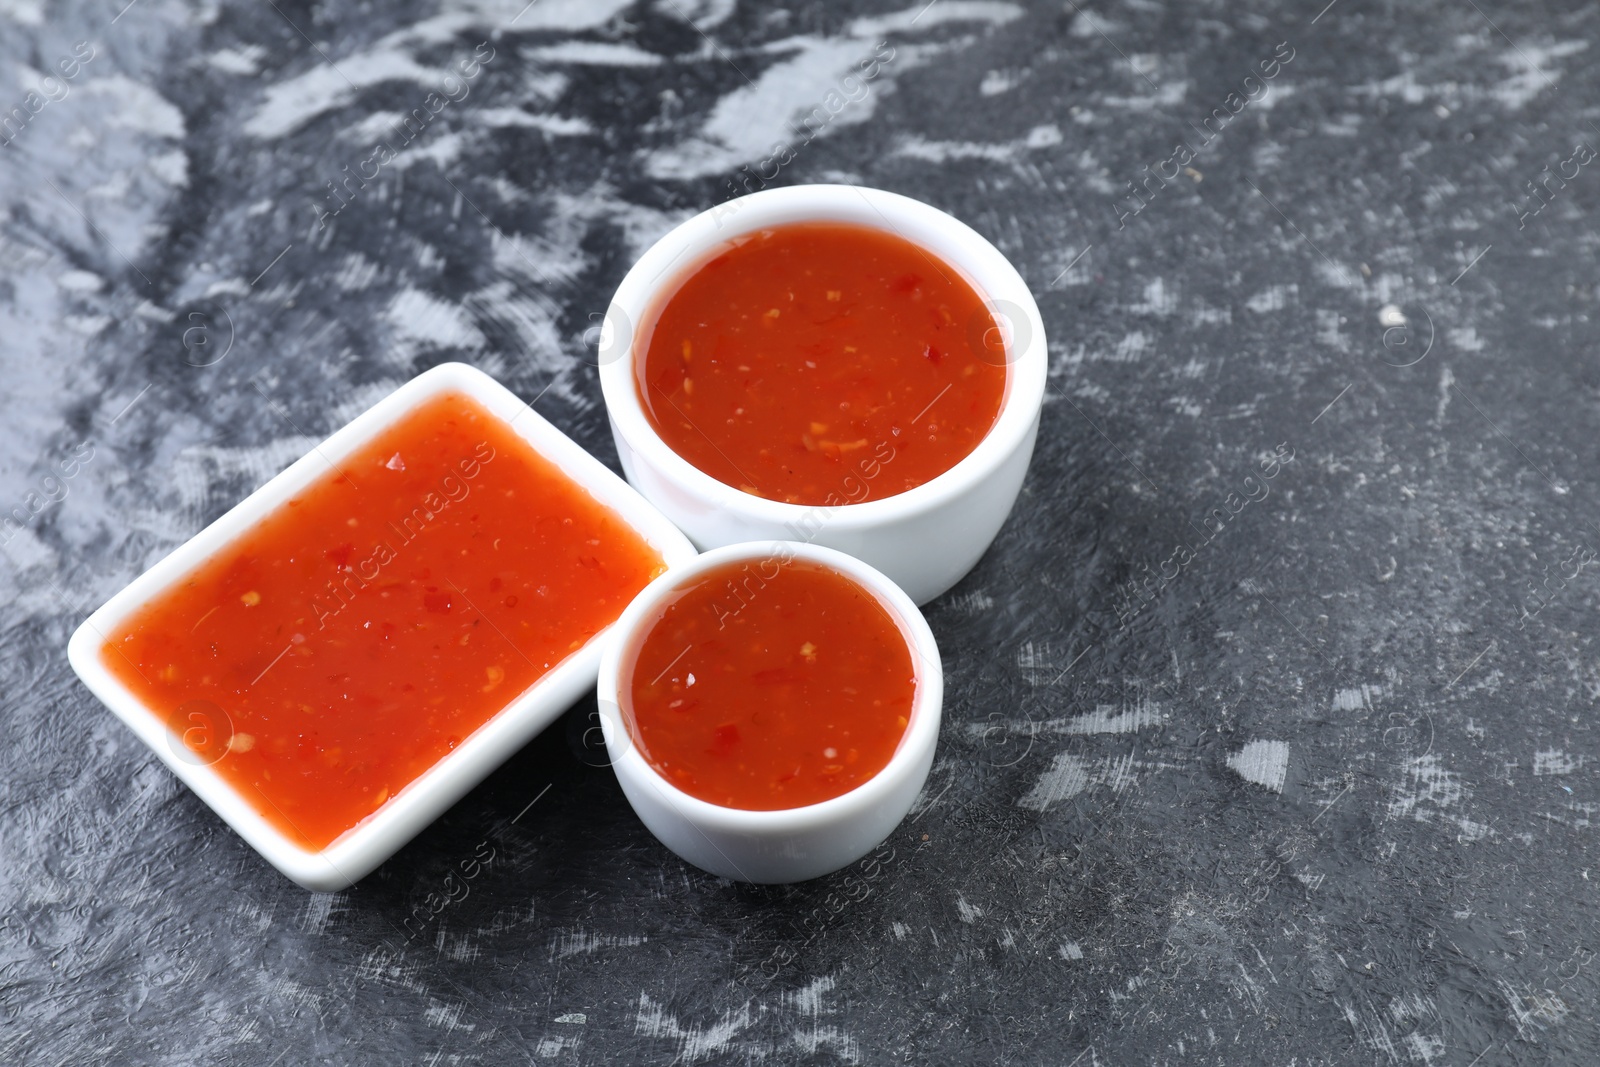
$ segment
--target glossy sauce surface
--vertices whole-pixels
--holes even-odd
[[[101,650],[104,664],[147,704],[166,716],[196,762],[210,763],[267,821],[304,848],[321,849],[377,809],[613,620],[663,565],[660,556],[623,521],[472,398],[450,394],[428,400],[133,616]]]
[[[806,561],[767,560],[724,565],[691,583],[657,614],[636,649],[623,687],[624,719],[645,760],[684,793],[715,804],[750,810],[775,810],[819,803],[861,785],[887,765],[905,733],[917,688],[912,653],[904,633],[874,595],[837,571]]]
[[[994,425],[1004,397],[1007,374],[1005,336],[979,293],[950,264],[890,232],[844,223],[795,223],[741,236],[688,272],[641,327],[637,384],[648,419],[670,448],[711,477],[754,495],[792,503],[831,506],[902,494],[951,468],[974,449]]]

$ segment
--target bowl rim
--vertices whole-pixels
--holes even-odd
[[[649,787],[689,825],[727,832],[776,837],[814,830],[852,818],[861,810],[876,805],[915,772],[921,758],[935,747],[941,723],[944,685],[942,661],[935,638],[922,613],[900,587],[881,572],[847,553],[811,543],[777,540],[743,542],[714,549],[662,574],[641,592],[620,618],[602,656],[597,692],[603,735],[617,776]],[[641,756],[622,717],[619,695],[631,650],[641,639],[651,617],[668,597],[710,570],[731,562],[763,560],[782,555],[822,565],[843,574],[868,591],[897,623],[912,655],[917,687],[909,720],[898,746],[886,765],[866,781],[828,800],[792,808],[757,810],[728,807],[695,797],[675,787]]]
[[[598,368],[607,409],[618,434],[666,478],[716,507],[776,526],[798,531],[807,517],[825,511],[830,529],[845,531],[864,529],[925,514],[951,504],[994,473],[1027,442],[1043,402],[1048,372],[1048,352],[1043,322],[1029,287],[1003,253],[971,227],[936,207],[897,193],[852,184],[809,184],[762,190],[697,213],[659,238],[624,276],[606,312]],[[959,272],[992,310],[1007,308],[1012,324],[1006,391],[995,424],[975,448],[950,468],[906,492],[856,503],[805,504],[776,501],[747,494],[703,472],[667,445],[646,417],[636,384],[635,366],[639,324],[655,309],[657,301],[720,244],[771,226],[803,221],[848,221],[891,232],[927,249]],[[937,232],[945,247],[929,248],[925,242],[901,233],[901,224]]]
[[[404,383],[337,430],[142,573],[93,612],[76,629],[68,644],[69,662],[80,679],[152,752],[251,846],[290,879],[313,891],[346,888],[381,864],[567,708],[596,675],[600,655],[613,622],[520,693],[510,695],[500,709],[458,745],[367,816],[318,851],[305,848],[271,825],[210,763],[192,762],[178,755],[184,745],[161,714],[121,682],[99,659],[108,636],[148,601],[178,583],[345,458],[426,401],[444,393],[458,392],[473,398],[601,504],[610,508],[660,554],[668,569],[693,558],[696,549],[670,521],[611,470],[488,374],[467,364],[452,362],[435,366]]]

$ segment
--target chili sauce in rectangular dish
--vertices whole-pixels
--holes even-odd
[[[108,638],[100,654],[107,669],[170,725],[195,761],[207,763],[270,824],[306,850],[319,851],[381,807],[621,614],[634,595],[665,567],[659,554],[623,521],[474,399],[454,393],[428,399],[137,612]]]

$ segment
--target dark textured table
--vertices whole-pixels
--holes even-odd
[[[1600,611],[1600,367],[1595,358],[1600,8],[1580,3],[1179,3],[736,6],[734,0],[484,0],[469,4],[12,0],[0,5],[0,312],[4,638],[0,645],[0,1061],[9,1064],[610,1063],[1422,1064],[1593,1063],[1597,1044]],[[939,757],[915,813],[868,862],[808,885],[755,890],[691,870],[646,834],[583,741],[581,705],[350,892],[312,896],[282,879],[177,781],[70,674],[63,645],[85,613],[371,402],[432,363],[462,359],[494,374],[608,463],[616,461],[592,366],[593,327],[631,259],[675,222],[748,187],[841,180],[904,192],[955,213],[1006,251],[1035,290],[1051,337],[1051,375],[1038,451],[1016,512],[976,571],[928,610],[950,682]]]

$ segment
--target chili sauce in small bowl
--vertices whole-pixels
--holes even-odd
[[[880,843],[906,815],[930,768],[943,698],[938,649],[919,611],[888,578],[850,556],[817,546],[780,542],[719,548],[657,579],[626,611],[600,669],[599,698],[606,743],[625,793],[647,827],[680,857],[720,875],[750,882],[788,882],[815,877],[851,863]]]

